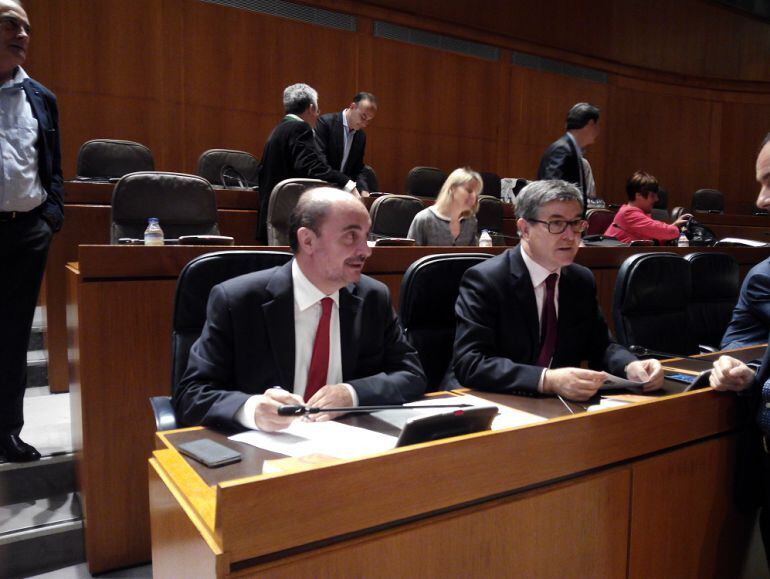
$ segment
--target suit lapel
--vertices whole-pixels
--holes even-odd
[[[339,291],[339,312],[340,326],[341,356],[343,379],[349,379],[355,371],[359,348],[359,340],[363,338],[360,334],[360,321],[359,314],[363,300],[355,294],[356,286],[352,284]]]
[[[533,346],[533,362],[538,356],[540,345],[539,319],[534,291],[531,278],[521,255],[521,246],[519,245],[515,250],[509,250],[509,266],[513,281],[514,295],[520,306],[520,310],[524,319],[524,325],[527,329],[529,336],[529,341]]]
[[[284,388],[293,391],[294,381],[295,339],[294,330],[294,310],[293,287],[291,275],[291,268],[292,260],[279,269],[269,282],[266,288],[274,298],[264,303],[262,307],[266,322],[270,348]]]

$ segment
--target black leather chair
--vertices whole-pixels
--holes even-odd
[[[688,211],[685,207],[677,206],[672,209],[670,218],[672,222],[677,220],[678,219],[684,214],[688,213]]]
[[[739,264],[730,254],[698,252],[686,255],[685,258],[690,264],[692,283],[691,298],[688,306],[689,326],[701,348],[707,346],[715,350],[719,349],[722,337],[731,319],[733,310],[739,296],[740,284]]]
[[[499,197],[498,198],[484,194],[479,197],[479,206],[477,214],[478,229],[479,233],[485,229],[492,232],[501,233],[503,225],[503,204]]]
[[[427,379],[428,391],[443,389],[445,385],[443,381],[452,358],[455,329],[455,318],[454,307],[459,291],[459,286],[463,275],[467,269],[491,257],[489,254],[478,253],[430,254],[410,264],[402,279],[399,298],[399,317],[408,339],[418,352]]]
[[[369,210],[372,223],[371,230],[372,237],[389,237],[406,238],[414,216],[424,208],[422,201],[415,197],[408,195],[384,195],[373,202]]]
[[[414,167],[409,173],[406,178],[405,185],[405,193],[419,197],[437,197],[440,190],[447,177],[446,173],[437,168],[431,167]]]
[[[289,246],[289,219],[301,195],[310,188],[326,185],[325,181],[314,179],[303,179],[297,178],[283,180],[274,187],[268,203],[267,224],[268,245],[275,246]]]
[[[513,190],[514,195],[518,195],[519,192],[530,183],[530,181],[526,179],[520,178],[516,178],[515,181],[514,185]]]
[[[643,253],[634,255],[626,259],[619,269],[614,292],[613,305],[613,317],[618,341],[627,346],[636,345],[659,351],[686,355],[699,353],[698,341],[689,327],[688,305],[690,300],[692,283],[690,263],[675,253]]]
[[[145,146],[139,143],[131,141],[110,139],[94,139],[86,142],[80,147],[77,158],[77,179],[100,180],[116,179],[134,171],[154,171],[154,161],[151,151]]]
[[[692,203],[692,210],[698,212],[724,212],[724,196],[722,192],[714,189],[700,189],[693,194]]]
[[[588,222],[588,228],[586,232],[587,235],[603,235],[614,219],[615,214],[616,213],[607,209],[596,208],[587,210],[586,218]]]
[[[210,149],[201,154],[198,160],[196,174],[206,179],[213,185],[231,187],[255,187],[258,181],[259,161],[249,153],[242,151],[223,149]]]
[[[659,188],[657,195],[658,195],[658,201],[654,204],[653,209],[659,209],[668,210],[668,194],[667,190],[663,188]]]
[[[651,211],[651,216],[653,219],[665,222],[668,222],[670,218],[667,210],[665,209],[657,208],[653,207]]]
[[[163,172],[135,172],[124,176],[115,186],[112,199],[111,242],[116,244],[121,237],[142,238],[149,217],[157,217],[166,238],[176,238],[183,235],[218,235],[216,197],[211,185],[206,179],[193,175]]]
[[[189,262],[181,272],[177,282],[172,323],[172,372],[171,379],[172,391],[176,388],[187,366],[190,348],[200,335],[206,319],[206,307],[210,291],[215,285],[232,278],[248,273],[282,265],[292,258],[292,253],[273,251],[226,251],[205,254]],[[169,396],[150,397],[150,402],[154,412],[157,430],[169,430],[178,427]]]
[[[373,168],[369,165],[365,165],[362,172],[368,187],[368,191],[371,193],[380,191],[378,179],[376,174]]]
[[[483,186],[482,194],[500,199],[501,195],[501,177],[495,173],[489,172],[481,172],[480,174],[482,178]]]

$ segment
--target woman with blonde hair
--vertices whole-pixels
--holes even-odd
[[[483,188],[483,182],[480,175],[468,167],[456,169],[448,176],[440,191],[435,204],[419,212],[414,218],[407,236],[415,240],[417,245],[446,246],[463,246],[478,245],[477,219],[478,201]]]

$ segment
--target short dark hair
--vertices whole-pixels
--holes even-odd
[[[770,132],[768,132],[765,136],[760,147],[760,150],[769,143],[770,143]]]
[[[599,108],[589,103],[582,102],[574,105],[568,112],[566,120],[566,130],[580,129],[586,126],[588,122],[592,120],[598,122],[600,114]]]
[[[626,191],[629,201],[633,201],[636,197],[636,193],[640,193],[645,198],[647,198],[650,192],[658,193],[659,189],[659,181],[652,175],[643,171],[636,171],[628,180],[626,186]]]
[[[377,100],[375,96],[371,93],[362,91],[356,94],[353,99],[353,102],[357,104],[364,100],[369,100],[372,104],[377,105]]]
[[[299,246],[297,233],[299,228],[304,227],[311,229],[316,235],[320,235],[321,228],[333,204],[331,200],[315,197],[311,194],[315,189],[311,189],[302,194],[289,219],[289,243],[292,253],[297,254]]]

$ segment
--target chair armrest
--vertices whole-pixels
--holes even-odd
[[[177,429],[177,423],[174,410],[171,404],[171,396],[156,396],[149,399],[153,410],[157,431],[162,431]]]

